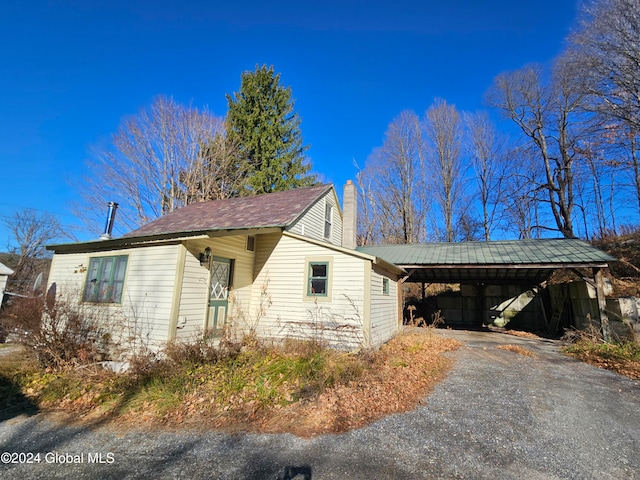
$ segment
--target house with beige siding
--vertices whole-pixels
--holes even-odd
[[[13,274],[14,272],[4,264],[0,263],[0,305],[1,307],[4,296],[5,289],[9,276]]]
[[[54,284],[57,297],[79,302],[83,307],[107,313],[121,331],[126,330],[150,345],[160,346],[170,340],[191,341],[204,334],[219,335],[224,331],[239,336],[251,332],[264,339],[282,340],[288,338],[321,340],[341,350],[379,346],[393,337],[402,326],[398,282],[403,273],[402,269],[375,256],[355,250],[355,186],[349,182],[345,187],[345,213],[340,207],[333,185],[320,185],[283,192],[190,204],[119,238],[104,235],[100,240],[49,246],[54,253],[49,278],[49,288]]]

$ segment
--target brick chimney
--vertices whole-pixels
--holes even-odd
[[[356,187],[351,180],[348,180],[344,187],[343,194],[343,221],[342,246],[351,249],[356,249],[357,219],[357,194]]]

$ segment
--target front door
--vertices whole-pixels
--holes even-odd
[[[232,260],[218,257],[213,257],[211,265],[210,279],[209,306],[207,329],[215,333],[223,326],[227,314],[228,304],[229,289],[231,281],[231,272]]]

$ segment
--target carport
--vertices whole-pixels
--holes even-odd
[[[532,287],[542,285],[555,270],[563,269],[572,271],[595,288],[601,326],[604,335],[608,337],[608,321],[602,274],[602,269],[608,267],[608,263],[617,259],[578,239],[528,239],[524,240],[481,242],[446,243],[376,246],[358,247],[359,251],[379,257],[404,269],[408,273],[401,281],[422,284],[422,293],[425,284],[436,283],[452,283],[475,286],[478,290],[478,303],[484,301],[485,286],[513,285]]]

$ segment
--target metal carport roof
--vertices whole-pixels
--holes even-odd
[[[404,269],[409,273],[405,281],[412,282],[441,283],[536,284],[548,278],[555,269],[590,267],[591,268],[604,268],[615,258],[578,239],[530,239],[503,241],[373,246],[358,247],[358,251],[379,257]]]

